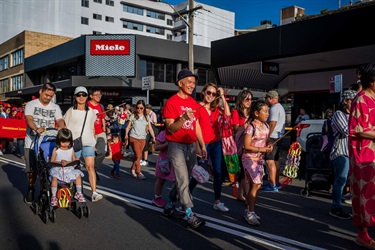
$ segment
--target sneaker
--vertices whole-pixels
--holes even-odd
[[[169,217],[169,216],[172,217],[176,218],[181,219],[185,217],[185,212],[181,211],[177,211],[174,205],[170,208],[168,208],[164,207],[163,214]]]
[[[0,156],[3,156],[3,153],[0,149]]]
[[[350,199],[346,199],[345,198],[344,203],[347,204],[351,205],[352,204],[352,200]]]
[[[161,208],[165,207],[166,203],[166,202],[163,201],[162,197],[156,197],[154,196],[152,200],[152,203],[158,207],[162,207]]]
[[[341,219],[350,219],[352,218],[351,214],[346,213],[341,207],[339,208],[331,208],[330,212],[329,214],[334,217]]]
[[[131,170],[131,175],[135,178],[137,178],[137,174],[136,174],[135,170]]]
[[[261,187],[261,189],[259,190],[266,192],[278,192],[278,188],[276,186],[269,184],[268,185]]]
[[[78,202],[82,203],[87,201],[86,200],[83,195],[82,192],[76,192],[74,196],[74,200],[75,198]]]
[[[145,166],[148,165],[148,161],[146,160],[141,160],[140,164],[141,166]]]
[[[103,197],[101,194],[97,193],[93,193],[92,197],[91,201],[92,199],[92,202],[96,202],[102,199]]]
[[[34,189],[32,188],[30,189],[29,189],[24,199],[25,203],[31,205],[33,203],[34,199]]]
[[[54,207],[58,206],[58,201],[56,196],[52,196],[51,199],[50,205]]]
[[[140,172],[137,176],[137,177],[139,180],[143,180],[147,178],[141,173]]]
[[[282,185],[278,182],[276,184],[277,189],[282,189]]]
[[[193,212],[187,220],[187,222],[188,226],[192,228],[193,229],[198,229],[200,227],[205,225],[205,220],[198,217],[197,217]]]
[[[225,203],[221,203],[219,202],[218,204],[214,204],[213,207],[216,211],[217,210],[224,212],[228,212],[230,210],[223,204]]]
[[[120,174],[116,174],[115,177],[116,179],[120,179]]]
[[[261,224],[260,223],[255,212],[251,212],[247,210],[245,210],[244,217],[247,222],[251,225],[257,226]]]

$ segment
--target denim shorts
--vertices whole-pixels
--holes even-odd
[[[95,156],[95,151],[94,147],[90,146],[83,146],[82,150],[75,152],[75,156],[78,158],[82,157],[81,156],[81,154],[83,158],[84,158],[92,156]]]

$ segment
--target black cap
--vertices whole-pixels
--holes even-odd
[[[196,81],[200,78],[195,74],[190,71],[191,70],[186,69],[182,69],[178,74],[178,79],[175,83],[178,87],[178,81],[187,77],[194,76],[196,80]]]

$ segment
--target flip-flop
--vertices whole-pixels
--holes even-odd
[[[358,237],[355,239],[355,243],[360,246],[362,246],[368,249],[375,249],[375,241],[371,239],[370,243],[368,243],[362,240],[362,239]]]

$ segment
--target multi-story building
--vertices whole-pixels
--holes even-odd
[[[162,2],[146,0],[83,0],[67,1],[63,0],[45,1],[22,1],[11,0],[7,1],[0,1],[0,44],[26,30],[75,38],[87,34],[134,34],[187,43],[188,27],[182,18],[189,20],[187,13],[190,8],[187,1],[180,3],[173,8],[167,4]],[[212,41],[233,36],[234,32],[235,14],[232,12],[196,2],[194,7],[199,6],[203,7],[195,11],[194,24],[194,44],[199,46],[210,47]],[[179,16],[175,11],[179,12]]]

